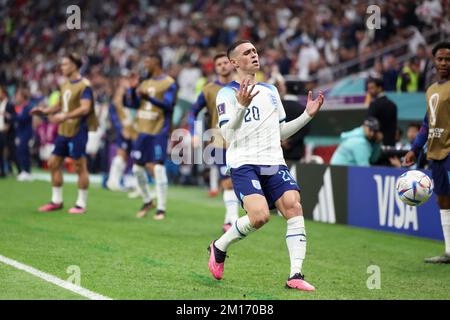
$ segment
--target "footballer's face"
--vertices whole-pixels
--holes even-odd
[[[231,57],[231,61],[234,67],[239,71],[247,73],[256,73],[260,67],[258,54],[255,47],[250,43],[243,43],[236,47]]]
[[[435,62],[438,73],[442,79],[448,79],[450,76],[450,49],[443,48],[438,50],[437,51],[435,55]]]
[[[156,68],[158,64],[158,60],[156,58],[150,57],[146,57],[144,61],[144,66],[146,70],[147,70],[150,75],[152,75]]]
[[[76,66],[69,58],[65,57],[62,59],[61,66],[61,70],[63,75],[67,77],[69,77],[72,73],[76,71]]]
[[[219,75],[223,77],[228,77],[231,73],[233,69],[233,67],[228,58],[229,57],[224,56],[217,59],[216,58],[215,65],[215,72]]]

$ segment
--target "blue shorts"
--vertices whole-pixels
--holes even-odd
[[[81,127],[79,131],[76,135],[72,137],[68,137],[57,135],[54,145],[55,145],[54,149],[52,153],[57,156],[64,157],[69,157],[75,160],[79,159],[86,156],[86,147],[88,139],[88,131],[87,127]]]
[[[430,163],[432,173],[432,177],[434,185],[434,191],[436,195],[443,196],[450,195],[450,156],[448,156],[441,160],[431,160]]]
[[[230,178],[231,177],[227,175],[226,154],[226,149],[224,148],[214,148],[212,153],[212,157],[214,158],[214,165],[218,168],[220,180],[222,180]]]
[[[136,139],[133,144],[133,149],[131,153],[131,157],[136,163],[140,165],[144,165],[147,163],[155,163],[157,162],[164,163],[166,156],[168,140],[168,134],[152,135],[148,134],[140,133]]]
[[[231,176],[233,185],[236,195],[240,200],[242,206],[244,196],[255,194],[259,194],[265,197],[271,210],[275,208],[275,202],[287,191],[292,190],[301,191],[295,180],[291,175],[288,168],[284,165],[276,166],[244,165],[231,170]]]
[[[125,139],[121,134],[117,136],[116,142],[117,146],[121,149],[125,150],[129,155],[132,150],[133,144],[133,141],[130,139]]]

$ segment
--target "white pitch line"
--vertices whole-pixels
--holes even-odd
[[[2,262],[13,267],[31,274],[53,284],[92,300],[112,300],[110,297],[104,296],[81,287],[67,281],[61,279],[49,274],[45,273],[34,268],[26,265],[4,256],[0,255],[0,262]]]

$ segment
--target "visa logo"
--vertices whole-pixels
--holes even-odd
[[[407,205],[401,201],[395,189],[396,177],[394,176],[388,176],[374,175],[373,177],[376,183],[377,189],[377,198],[379,217],[379,222],[380,226],[392,227],[398,229],[412,230],[417,231],[418,229],[418,225],[417,208]]]

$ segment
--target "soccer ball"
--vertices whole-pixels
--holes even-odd
[[[411,206],[418,206],[424,203],[429,199],[433,192],[433,185],[432,181],[429,176],[422,172],[417,170],[409,170],[404,173],[397,179],[396,188],[397,193],[401,200],[405,203]]]

